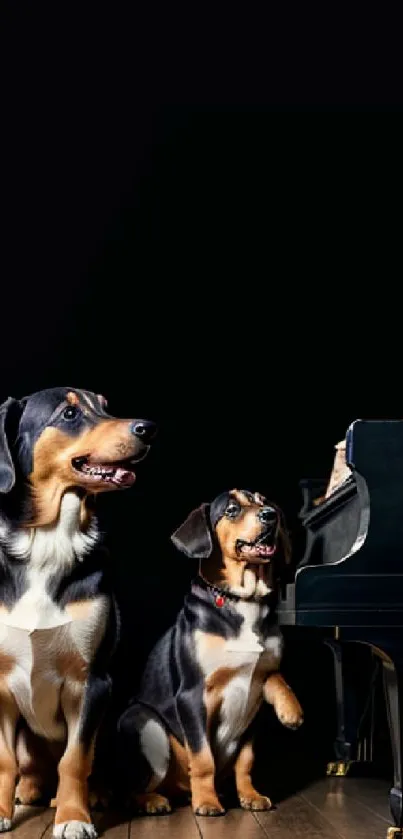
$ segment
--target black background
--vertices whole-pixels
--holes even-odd
[[[4,241],[1,328],[1,399],[60,384],[103,392],[114,415],[153,418],[159,425],[159,436],[133,490],[102,499],[100,504],[111,547],[123,617],[123,640],[116,674],[128,694],[134,688],[146,651],[177,611],[195,568],[171,549],[169,535],[193,507],[236,485],[261,491],[283,506],[299,557],[303,543],[297,516],[300,504],[299,479],[329,474],[336,444],[356,417],[400,417],[403,413],[401,389],[401,169],[399,61],[393,45],[395,21],[289,18],[279,21],[250,12],[247,17],[207,15],[136,11],[130,17],[124,9],[67,19],[59,12],[26,11],[10,21],[10,52],[3,109]]]

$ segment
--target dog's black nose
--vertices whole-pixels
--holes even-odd
[[[151,421],[147,420],[134,420],[131,425],[131,432],[143,442],[146,444],[150,443],[155,436],[157,432],[157,428],[156,424]]]
[[[275,509],[267,506],[262,508],[258,513],[258,518],[262,523],[267,524],[274,523],[277,519],[277,513]]]

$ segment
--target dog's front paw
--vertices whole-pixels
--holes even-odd
[[[302,708],[296,697],[291,690],[287,693],[285,693],[276,701],[275,706],[276,714],[280,722],[286,727],[295,730],[301,726],[304,720],[304,717]]]
[[[12,820],[3,816],[0,816],[0,833],[10,831],[12,826]]]
[[[272,809],[272,801],[267,797],[256,793],[253,795],[239,798],[240,805],[243,809],[259,811],[268,810]]]
[[[212,799],[192,803],[193,810],[196,815],[207,816],[221,816],[225,814],[225,809],[221,805],[217,798],[210,798]]]
[[[76,820],[72,820],[58,824],[54,826],[53,835],[54,839],[97,839],[98,834],[93,824]]]
[[[171,812],[171,806],[167,798],[156,793],[147,793],[145,794],[136,794],[131,799],[137,812],[140,813],[144,813],[148,815],[157,815],[166,814]]]

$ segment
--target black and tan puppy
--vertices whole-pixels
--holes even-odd
[[[52,792],[48,787],[52,759],[58,760],[58,781],[54,836],[75,839],[97,836],[89,812],[87,782],[91,769],[96,734],[110,691],[109,660],[117,639],[117,615],[105,554],[89,499],[99,493],[131,486],[135,479],[135,464],[146,455],[155,430],[153,422],[117,419],[107,414],[105,398],[86,391],[69,388],[57,388],[41,391],[21,400],[9,398],[0,408],[0,831],[10,830],[18,777],[17,800],[29,804]]]
[[[139,695],[121,717],[119,731],[121,760],[126,766],[130,786],[135,793],[138,807],[149,813],[170,811],[169,797],[190,790],[194,813],[215,816],[224,812],[216,792],[215,780],[234,767],[237,791],[241,807],[248,809],[269,809],[271,800],[255,791],[251,776],[253,762],[252,725],[263,699],[272,705],[280,721],[293,729],[302,723],[302,711],[297,699],[279,672],[283,645],[274,610],[275,592],[279,569],[289,548],[280,510],[257,493],[234,490],[195,510],[171,537],[177,548],[200,562],[200,572],[193,584],[175,624],[157,644],[147,663]],[[133,771],[138,750],[142,753],[137,776]]]

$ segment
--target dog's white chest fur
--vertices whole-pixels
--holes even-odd
[[[104,596],[93,599],[80,608],[75,605],[61,608],[52,599],[47,590],[48,579],[56,572],[73,566],[76,552],[89,550],[89,537],[79,532],[79,500],[75,494],[67,493],[63,499],[59,521],[55,527],[36,531],[33,536],[23,533],[12,543],[11,548],[16,557],[29,557],[28,588],[10,611],[0,610],[0,651],[13,663],[6,677],[7,684],[14,695],[21,712],[33,730],[51,739],[59,739],[64,736],[65,726],[60,717],[60,694],[64,679],[77,677],[77,667],[85,670],[102,637],[108,612],[108,599]],[[66,662],[75,662],[71,674],[66,673]]]
[[[224,639],[212,635],[208,639],[201,633],[196,633],[197,656],[207,683],[214,684],[215,679],[228,672],[228,677],[222,689],[217,728],[213,745],[218,763],[224,762],[236,749],[239,739],[254,717],[262,701],[262,686],[265,676],[277,666],[280,660],[282,651],[282,637],[277,627],[272,628],[269,635],[264,636],[256,628],[258,620],[266,616],[268,607],[252,602],[239,601],[235,608],[244,620],[239,635],[234,639]]]
[[[29,633],[39,630],[55,628],[71,622],[71,617],[54,602],[46,591],[47,576],[35,569],[28,573],[29,587],[10,612],[1,616],[3,625],[11,628],[23,630]]]

